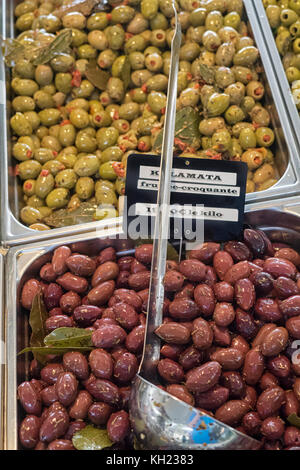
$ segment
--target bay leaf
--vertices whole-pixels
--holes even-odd
[[[48,45],[41,48],[35,56],[32,61],[34,66],[45,64],[49,62],[57,55],[68,51],[72,41],[72,29],[66,29],[59,34],[58,34],[56,38]]]
[[[294,414],[289,415],[287,419],[288,422],[292,425],[298,428],[300,428],[300,418],[296,413],[292,413]]]
[[[175,138],[179,139],[188,146],[195,147],[199,144],[200,134],[199,130],[200,116],[198,110],[191,107],[186,107],[176,112],[175,129]],[[154,143],[153,148],[154,151],[160,151],[162,147],[163,135],[163,128],[157,136]]]
[[[93,9],[97,4],[101,3],[100,0],[72,0],[67,3],[63,5],[59,8],[55,10],[54,10],[52,14],[60,18],[61,18],[68,13],[73,12],[79,12],[83,14],[85,16],[89,16]]]
[[[18,356],[26,353],[29,352],[33,353],[33,354],[35,358],[38,354],[39,359],[38,359],[41,364],[45,364],[47,362],[46,360],[46,356],[49,355],[55,355],[59,356],[63,355],[68,352],[77,351],[82,353],[91,351],[94,347],[87,347],[89,346],[83,347],[66,347],[68,346],[62,347],[54,347],[50,346],[38,347],[31,347],[29,346],[18,353]]]
[[[125,91],[127,89],[130,83],[131,77],[131,67],[130,62],[128,56],[125,56],[125,58],[121,72],[121,78],[123,82]]]
[[[84,428],[78,431],[73,435],[72,442],[74,446],[77,450],[101,450],[105,448],[110,447],[113,445],[108,436],[106,429],[99,429],[92,425],[89,425]]]
[[[172,244],[168,242],[167,249],[167,260],[172,260],[178,262],[179,260],[179,254],[178,252]]]
[[[200,77],[206,84],[213,85],[215,82],[215,69],[213,66],[209,66],[205,64],[200,64]]]
[[[86,330],[82,328],[62,327],[63,328],[58,328],[53,331],[45,337],[44,342],[45,346],[50,346],[58,348],[65,347],[71,348],[72,347],[87,347],[89,348],[93,346],[91,340],[92,332]]]
[[[31,348],[36,347],[44,347],[44,339],[47,334],[45,323],[49,315],[46,309],[43,299],[42,293],[41,291],[36,294],[34,298],[32,305],[29,318],[29,324],[31,328],[31,335],[29,344]],[[36,351],[34,354],[35,359],[39,360],[39,351]]]
[[[48,217],[44,218],[44,222],[48,225],[52,227],[59,228],[67,226],[75,225],[83,223],[94,222],[96,219],[96,213],[97,205],[86,202],[82,202],[79,207],[73,210],[67,209],[60,209],[54,212]]]
[[[97,88],[102,91],[106,90],[106,88],[110,75],[109,73],[99,68],[96,63],[93,62],[89,62],[86,67],[85,73],[88,80]]]
[[[8,67],[13,67],[17,61],[25,57],[25,54],[26,50],[25,46],[18,41],[14,39],[10,38],[6,38],[0,37],[1,51],[2,55],[4,58],[5,62]]]

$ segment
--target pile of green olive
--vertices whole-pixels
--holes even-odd
[[[291,85],[293,97],[298,110],[300,111],[300,0],[263,0],[263,2],[270,25],[273,30],[276,42],[277,49],[282,57],[283,64],[288,81]]]
[[[37,41],[53,41],[57,34],[69,27],[72,31],[72,41],[70,50],[57,55],[48,62],[35,66],[29,58],[18,58],[13,68],[11,86],[13,92],[11,126],[13,133],[12,155],[17,161],[15,173],[22,182],[24,205],[19,213],[22,222],[34,229],[48,230],[44,219],[58,209],[79,207],[83,201],[108,205],[107,216],[118,215],[119,197],[124,194],[127,156],[132,152],[151,153],[156,138],[164,123],[170,61],[170,49],[174,31],[172,0],[109,0],[110,12],[93,11],[87,17],[79,11],[68,11],[62,16],[54,14],[63,5],[72,5],[72,1],[52,0],[26,0],[15,7],[17,39],[23,45],[33,44]],[[260,75],[259,53],[243,19],[243,0],[179,0],[177,5],[183,33],[179,69],[177,110],[192,106],[200,115],[199,136],[191,146],[175,140],[177,151],[186,156],[243,161],[249,165],[247,192],[266,190],[277,182],[276,169],[272,150],[275,137],[270,125],[270,115],[264,104],[264,87]],[[104,90],[99,89],[87,77],[87,65],[96,64],[103,71],[109,72],[110,77]],[[125,62],[129,75],[129,81],[124,79]],[[207,73],[213,77],[212,81],[206,78]]]

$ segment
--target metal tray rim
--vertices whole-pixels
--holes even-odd
[[[286,117],[286,111],[272,67],[269,68],[270,60],[267,56],[262,33],[260,25],[256,18],[252,0],[244,0],[245,9],[249,19],[257,45],[261,53],[261,57],[268,80],[272,94],[276,103],[278,114],[285,137],[286,143],[289,149],[290,158],[284,174],[277,184],[267,190],[248,194],[246,198],[246,203],[250,204],[261,201],[284,195],[286,197],[300,193],[300,162],[298,156],[300,149],[300,141],[298,146],[296,145],[293,133],[289,121]],[[8,124],[5,109],[6,96],[2,96],[2,118],[0,121],[0,135],[2,142],[2,150],[3,156],[2,160],[1,183],[1,198],[3,210],[2,238],[7,246],[12,246],[30,242],[32,240],[43,240],[80,233],[98,228],[101,228],[101,224],[106,225],[107,222],[80,224],[76,226],[67,227],[37,233],[24,225],[14,216],[11,210],[8,194],[8,149],[6,143],[6,129]],[[6,28],[6,8],[7,0],[1,0],[2,4],[0,28],[0,34],[5,36]],[[0,80],[5,79],[5,69],[3,60],[0,65]],[[112,223],[118,223],[118,219],[111,219]],[[3,86],[3,95],[5,95],[5,91]]]
[[[299,128],[300,130],[300,116],[295,104],[292,94],[290,85],[287,79],[282,62],[282,59],[276,46],[275,39],[263,6],[262,0],[257,0],[254,4],[254,6],[258,20],[260,24],[260,28],[264,36],[264,40],[267,47],[269,56],[273,63],[272,67],[275,73],[287,109],[287,115],[294,130],[295,136],[300,145]]]
[[[4,423],[5,439],[4,448],[8,450],[13,450],[17,449],[18,434],[16,425],[17,419],[17,411],[16,407],[17,399],[17,379],[16,375],[17,365],[17,358],[16,354],[17,342],[16,328],[17,324],[17,286],[21,276],[23,275],[30,264],[38,257],[60,245],[66,243],[66,239],[63,237],[45,241],[43,245],[36,243],[15,247],[9,250],[6,262],[9,269],[5,280],[6,284],[5,288],[7,299],[5,311],[5,317],[6,325],[5,332],[6,344],[6,356],[10,358],[6,366],[5,409]],[[296,215],[299,219],[299,228],[300,226],[300,198],[288,198],[290,199],[273,201],[271,206],[262,202],[248,207],[246,211],[250,212],[255,211],[260,212],[266,209],[272,209],[280,215],[280,211],[284,211]],[[122,229],[120,226],[115,229],[104,230],[95,237],[95,233],[89,232],[78,235],[74,235],[69,239],[67,243],[71,243],[79,241],[90,240],[97,238],[107,238],[122,234]],[[22,260],[22,271],[19,272],[18,267],[22,253],[25,256],[25,264]],[[280,218],[277,223],[280,225]]]

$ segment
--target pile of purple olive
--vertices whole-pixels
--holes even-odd
[[[161,356],[158,366],[162,386],[167,392],[261,442],[262,448],[272,450],[300,447],[300,429],[288,422],[289,416],[300,413],[300,363],[292,343],[300,338],[300,256],[293,248],[281,243],[272,243],[262,231],[245,229],[242,241],[231,241],[223,244],[208,242],[188,253],[186,259],[180,262],[168,261],[165,282],[164,322],[155,332],[162,339]],[[48,333],[60,327],[84,328],[92,332],[91,338],[94,349],[89,353],[67,352],[62,356],[50,357],[47,364],[42,366],[34,359],[31,365],[31,379],[18,386],[18,396],[26,415],[20,426],[19,434],[22,447],[40,450],[74,450],[72,439],[74,433],[90,424],[106,429],[110,440],[119,448],[133,448],[128,407],[132,381],[137,373],[143,347],[153,245],[145,244],[136,248],[135,255],[117,258],[113,247],[106,248],[93,257],[80,253],[77,246],[72,252],[68,246],[62,246],[55,250],[51,261],[41,268],[39,278],[27,281],[22,289],[21,302],[23,307],[30,311],[35,294],[41,291],[49,314],[45,324]]]

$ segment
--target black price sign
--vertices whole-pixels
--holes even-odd
[[[222,161],[207,159],[174,157],[173,161],[170,208],[169,209],[170,239],[185,239],[189,240],[198,239],[202,237],[207,240],[224,241],[238,237],[241,232],[243,225],[247,172],[247,164],[243,162]],[[148,238],[153,236],[155,218],[160,166],[160,156],[133,154],[128,157],[126,187],[126,201],[124,213],[124,231],[132,238]],[[135,235],[140,230],[142,236]],[[198,232],[202,230],[202,235]]]

